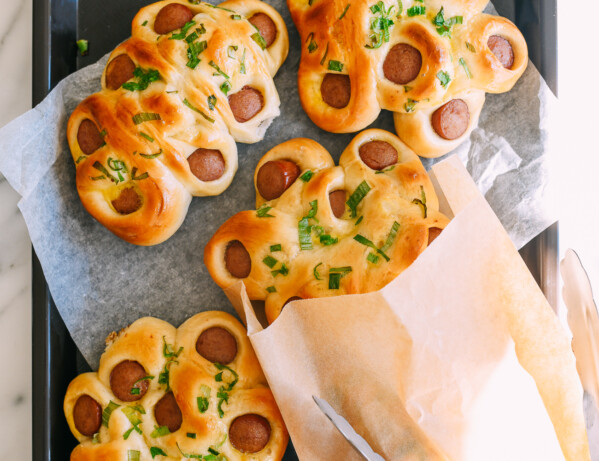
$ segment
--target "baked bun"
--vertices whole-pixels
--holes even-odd
[[[118,334],[113,334],[101,359],[98,372],[79,375],[69,385],[64,402],[64,411],[71,430],[80,443],[72,452],[71,461],[106,459],[151,460],[157,455],[175,459],[213,455],[215,460],[282,460],[288,441],[288,433],[243,326],[231,315],[218,311],[208,311],[193,316],[177,329],[162,320],[149,317],[139,319]]]
[[[337,167],[327,151],[315,141],[301,138],[290,140],[273,148],[258,163],[255,175],[257,211],[242,211],[226,221],[214,235],[205,248],[205,263],[211,275],[219,286],[226,287],[240,279],[244,282],[249,298],[253,300],[264,300],[268,322],[273,322],[289,300],[370,292],[382,288],[411,264],[448,223],[448,218],[438,211],[438,200],[431,182],[419,158],[394,135],[380,129],[370,129],[358,134],[344,151]]]
[[[133,20],[132,37],[120,45],[112,52],[102,77],[102,91],[87,98],[75,109],[68,122],[67,137],[77,170],[76,183],[83,205],[97,220],[118,236],[131,243],[142,245],[158,244],[169,238],[183,222],[192,196],[219,195],[230,185],[237,168],[237,150],[235,142],[253,143],[262,139],[268,126],[279,113],[280,100],[272,79],[288,53],[288,34],[282,18],[272,7],[258,0],[229,0],[216,7],[204,2],[194,4],[181,0],[166,0],[142,8]]]
[[[361,0],[357,2],[314,0],[288,0],[288,5],[302,40],[302,54],[298,77],[299,94],[304,109],[317,126],[332,132],[352,132],[363,129],[376,119],[381,109],[394,110],[396,129],[399,137],[420,156],[435,157],[448,152],[465,139],[476,124],[484,99],[484,92],[499,93],[509,91],[527,68],[528,58],[526,42],[516,26],[504,18],[481,13],[488,1],[478,0],[434,0],[397,2],[388,0],[376,2]]]

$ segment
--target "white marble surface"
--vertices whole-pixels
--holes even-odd
[[[3,366],[3,377],[0,381],[0,459],[31,459],[31,285],[31,245],[23,219],[17,208],[19,198],[0,174],[0,355]],[[31,107],[31,34],[32,0],[1,0],[2,10],[0,17],[0,68],[3,76],[0,88],[0,127]]]
[[[595,107],[599,107],[598,92],[585,93],[581,98],[580,83],[588,84],[587,88],[596,87],[598,62],[588,60],[588,50],[580,43],[594,43],[596,39],[594,28],[579,28],[579,7],[573,11],[564,1],[558,13],[560,20],[560,96],[564,117],[559,135],[562,145],[561,154],[569,160],[556,159],[557,175],[561,178],[558,196],[562,211],[560,243],[561,253],[570,246],[578,250],[592,277],[596,292],[599,288],[599,246],[596,242],[599,229],[599,210],[597,204],[597,168],[599,164],[599,142],[595,139],[599,123]],[[0,175],[0,354],[4,371],[0,380],[0,459],[31,459],[31,250],[26,228],[17,207],[19,197]],[[0,89],[0,127],[31,107],[31,34],[32,0],[0,0],[2,11],[0,15],[0,67],[3,71]],[[589,67],[586,72],[581,67],[581,63]],[[593,167],[580,168],[580,164]]]

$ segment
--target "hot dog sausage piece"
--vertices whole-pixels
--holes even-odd
[[[343,190],[337,190],[329,193],[329,200],[331,208],[335,217],[340,218],[342,217],[345,211],[346,205],[346,192]]]
[[[398,159],[398,151],[390,144],[387,142],[374,140],[361,145],[359,149],[359,155],[363,162],[369,167],[374,170],[381,170],[389,166],[397,163]]]
[[[334,108],[341,109],[348,105],[351,97],[351,87],[350,76],[343,74],[339,74],[327,73],[324,77],[320,88],[322,97],[325,103]]]
[[[402,85],[410,82],[415,79],[418,75],[422,66],[422,57],[420,51],[410,45],[403,43],[399,43],[392,47],[388,53],[383,64],[383,72],[386,78],[394,83]]]
[[[172,433],[178,430],[182,424],[182,414],[175,398],[173,392],[168,392],[157,402],[154,408],[154,415],[158,426],[166,426],[169,430]]]
[[[489,37],[487,44],[489,48],[494,54],[505,68],[509,69],[513,66],[514,60],[514,54],[513,49],[510,42],[506,39],[497,35],[493,35]]]
[[[89,119],[84,119],[78,128],[77,139],[79,145],[84,154],[89,155],[91,154],[104,145],[104,141],[95,123]]]
[[[294,162],[286,160],[268,161],[260,167],[257,176],[257,188],[261,196],[266,200],[272,200],[279,197],[290,187],[300,174],[300,169]]]
[[[136,67],[135,63],[130,58],[127,54],[122,54],[110,61],[106,69],[105,77],[106,87],[110,90],[117,90],[126,82],[134,77],[134,71]]]
[[[192,173],[199,179],[205,182],[217,180],[224,174],[225,168],[225,161],[220,151],[215,149],[209,149],[199,148],[190,155],[187,159]]]
[[[454,99],[437,109],[432,116],[432,126],[438,135],[447,140],[453,140],[458,138],[466,132],[468,128],[470,116],[468,105],[462,99]]]
[[[270,17],[264,13],[257,13],[248,19],[249,22],[255,26],[258,30],[260,34],[264,39],[266,43],[267,48],[273,43],[276,38],[277,33],[277,29],[274,23]]]
[[[262,416],[255,414],[246,414],[236,418],[229,428],[229,438],[232,445],[238,450],[244,453],[255,453],[261,451],[267,444],[270,438],[271,428],[267,419]]]
[[[142,365],[136,361],[124,360],[114,367],[110,375],[110,386],[113,393],[116,397],[122,401],[129,402],[141,399],[148,389],[149,385],[149,380],[139,381],[148,375]],[[139,389],[139,393],[132,391],[133,388]]]
[[[236,357],[238,349],[235,337],[228,331],[221,327],[212,327],[203,331],[198,338],[196,342],[196,351],[203,357],[209,361],[226,365],[232,362]]]
[[[162,8],[158,13],[155,19],[154,26],[155,32],[160,35],[167,34],[177,29],[182,28],[185,24],[193,19],[193,13],[187,6],[177,3],[172,3]]]
[[[126,215],[130,214],[136,211],[141,207],[142,203],[141,198],[135,190],[135,189],[131,187],[122,190],[119,195],[116,199],[111,201],[114,208],[119,214]]]
[[[251,259],[249,254],[243,244],[237,240],[232,240],[228,245],[225,251],[225,256],[224,256],[226,268],[233,277],[240,278],[245,278],[250,274],[251,268]]]
[[[98,402],[85,393],[78,398],[73,409],[73,418],[76,429],[83,435],[90,437],[99,431],[102,421],[102,409]]]
[[[230,107],[235,119],[239,123],[244,123],[251,119],[261,111],[264,105],[264,99],[262,93],[256,89],[246,85],[239,92],[229,95],[228,99]]]
[[[442,230],[443,229],[432,227],[434,228],[429,228],[429,230],[428,245],[429,245],[441,234]]]

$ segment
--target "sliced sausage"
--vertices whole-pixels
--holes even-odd
[[[105,75],[106,87],[110,90],[117,90],[126,82],[134,77],[134,71],[136,67],[135,63],[130,58],[127,54],[122,54],[112,60],[107,66]]]
[[[134,188],[130,187],[122,190],[120,194],[116,199],[111,202],[114,208],[119,214],[126,215],[130,214],[136,211],[141,207],[142,203],[141,198]]]
[[[422,66],[422,57],[420,51],[410,45],[403,43],[394,45],[387,55],[383,64],[383,72],[386,78],[394,83],[403,85],[408,83],[415,79],[418,75]]]
[[[434,228],[429,228],[429,232],[428,243],[429,246],[441,233],[442,231],[442,229],[432,227]]]
[[[221,327],[212,327],[203,331],[198,338],[196,342],[196,350],[201,356],[210,361],[226,365],[234,360],[237,354],[237,342],[234,336],[227,330]]]
[[[78,398],[73,409],[73,418],[76,429],[83,435],[90,437],[99,431],[102,421],[102,409],[98,402],[88,395],[84,394]]]
[[[147,376],[145,369],[138,361],[124,360],[114,367],[110,375],[110,386],[113,393],[116,397],[122,401],[129,402],[141,399],[148,389],[149,385],[149,380],[138,381]],[[131,391],[134,387],[140,389],[139,394],[132,394]]]
[[[173,392],[168,392],[157,402],[154,408],[154,415],[158,426],[166,426],[169,430],[172,433],[178,430],[182,424],[182,414],[175,398]]]
[[[251,259],[249,254],[243,244],[239,240],[234,240],[229,243],[225,251],[225,264],[226,268],[233,277],[240,278],[246,278],[249,274],[251,270]]]
[[[232,445],[238,450],[244,453],[255,453],[263,449],[267,444],[270,438],[271,432],[271,428],[267,419],[262,416],[255,414],[246,414],[236,418],[229,428],[229,438]]]
[[[264,39],[266,43],[267,48],[273,43],[276,38],[277,33],[277,29],[274,23],[270,17],[264,13],[257,13],[248,19],[249,22],[257,28],[260,34]]]
[[[294,162],[286,160],[267,161],[259,170],[256,181],[257,188],[261,196],[266,200],[272,200],[279,197],[290,187],[300,174],[300,168]]]
[[[177,29],[179,29],[192,20],[194,15],[190,9],[184,5],[177,3],[171,3],[160,10],[157,15],[154,24],[154,29],[156,33],[160,35],[167,34]]]
[[[254,88],[246,85],[239,92],[232,94],[228,97],[229,104],[236,121],[240,123],[244,123],[251,119],[262,110],[264,103],[264,99],[261,92]]]
[[[462,99],[454,99],[437,109],[432,116],[432,126],[438,135],[447,140],[453,140],[458,138],[464,134],[468,128],[470,116],[468,106]]]
[[[351,85],[350,76],[343,74],[339,74],[327,73],[324,77],[320,88],[322,97],[325,103],[334,108],[341,109],[348,105],[351,97]]]
[[[80,147],[84,154],[89,155],[91,154],[104,145],[104,141],[95,123],[89,119],[85,119],[80,124],[77,135],[77,140]]]
[[[225,161],[220,151],[215,149],[209,149],[199,148],[190,155],[187,159],[192,173],[199,179],[206,182],[217,180],[224,174],[225,168]]]
[[[489,36],[488,43],[487,43],[489,48],[494,54],[505,68],[511,69],[513,65],[514,61],[514,54],[513,49],[510,42],[506,39],[500,36],[496,35]]]
[[[398,159],[398,152],[392,145],[384,141],[373,141],[361,145],[359,149],[359,155],[363,162],[369,167],[374,170],[381,170],[389,166],[397,163]]]
[[[335,217],[340,218],[342,217],[345,211],[346,205],[346,192],[343,190],[337,190],[329,193],[329,200],[331,208]]]

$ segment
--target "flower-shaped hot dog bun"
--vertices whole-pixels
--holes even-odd
[[[149,317],[138,320],[113,338],[101,358],[98,373],[84,373],[72,381],[65,396],[64,411],[71,430],[80,443],[73,451],[70,460],[150,460],[159,455],[164,459],[198,458],[215,461],[230,460],[281,460],[289,438],[287,431],[243,326],[229,314],[217,311],[196,314],[177,329],[163,321]]]
[[[275,147],[262,158],[256,169],[255,179],[258,211],[242,211],[224,223],[211,239],[205,249],[205,263],[218,286],[225,287],[240,279],[244,281],[250,299],[266,301],[266,314],[269,322],[274,322],[287,302],[296,299],[368,292],[380,289],[410,265],[448,223],[448,218],[438,211],[438,201],[432,184],[418,157],[395,136],[383,130],[371,129],[358,134],[341,155],[339,166],[335,166],[331,157],[323,147],[309,139],[293,139]]]
[[[132,37],[117,47],[110,56],[102,78],[102,91],[87,98],[75,109],[68,123],[67,136],[77,171],[77,188],[83,204],[96,219],[119,237],[137,245],[153,245],[166,240],[178,229],[184,219],[192,196],[218,195],[228,187],[237,169],[237,150],[235,141],[251,143],[261,140],[269,124],[279,113],[279,97],[272,79],[288,53],[288,38],[284,21],[273,8],[258,0],[229,0],[216,7],[208,3],[166,0],[143,7],[133,20]]]
[[[484,92],[502,93],[510,90],[525,70],[528,60],[527,46],[520,31],[507,19],[481,13],[487,2],[481,0],[367,1],[349,2],[345,0],[288,0],[288,6],[302,39],[302,55],[298,77],[298,84],[302,105],[310,117],[319,127],[331,132],[353,132],[364,128],[375,120],[381,109],[394,110],[396,129],[399,137],[420,156],[435,157],[446,153],[466,138],[475,126],[484,101]]]

